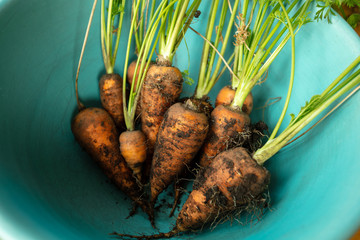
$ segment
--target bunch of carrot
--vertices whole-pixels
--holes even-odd
[[[301,27],[308,22],[307,11],[311,0],[304,1],[299,7],[300,0],[285,4],[281,1],[242,1],[212,0],[205,36],[192,29],[204,39],[203,50],[198,79],[194,95],[180,102],[179,97],[182,91],[183,73],[173,65],[173,58],[194,18],[198,17],[201,0],[166,0],[159,1],[132,0],[130,32],[125,56],[124,79],[113,73],[125,8],[125,0],[109,0],[107,8],[107,24],[105,18],[106,13],[105,0],[101,1],[101,36],[102,50],[106,73],[100,80],[100,97],[103,108],[85,108],[78,98],[76,81],[76,93],[79,112],[74,118],[71,127],[77,141],[99,164],[110,179],[149,215],[149,219],[154,227],[154,207],[159,195],[170,185],[178,186],[178,181],[185,173],[189,166],[200,165],[194,181],[193,189],[178,215],[176,225],[172,231],[150,236],[136,236],[114,233],[122,237],[147,238],[160,238],[171,237],[182,232],[199,229],[221,217],[243,208],[252,203],[263,203],[263,195],[270,181],[270,173],[261,165],[283,147],[300,131],[332,103],[360,82],[358,71],[341,81],[360,61],[359,57],[324,92],[311,100],[280,135],[276,136],[289,104],[294,78],[295,56],[295,36]],[[242,145],[253,137],[250,115],[253,107],[252,88],[263,79],[270,66],[289,40],[292,44],[291,75],[286,101],[278,122],[265,145],[261,147],[247,149]],[[231,72],[232,84],[221,90],[216,100],[214,109],[207,96],[227,68]],[[137,59],[129,64],[131,45],[135,36]],[[226,57],[226,50],[231,42],[235,45],[233,53]],[[150,188],[148,200],[145,187],[148,183]],[[158,53],[156,60],[152,58],[156,48]],[[179,189],[176,189],[175,203],[179,196]],[[136,121],[137,116],[141,121],[140,128]],[[241,5],[242,11],[237,13]]]

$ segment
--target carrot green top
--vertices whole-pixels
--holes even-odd
[[[121,33],[125,4],[126,0],[109,0],[107,8],[107,17],[106,15],[105,4],[105,0],[102,0],[101,5],[101,40],[102,52],[106,73],[109,74],[113,73]],[[113,43],[114,39],[114,34],[116,34],[115,43]],[[118,29],[113,29],[116,25]],[[114,23],[117,19],[117,25]]]
[[[213,0],[212,4],[210,9],[212,9],[210,13],[207,25],[205,40],[203,48],[202,59],[201,59],[199,76],[195,94],[194,97],[200,99],[208,94],[217,81],[219,77],[219,73],[221,65],[224,60],[223,56],[228,46],[228,44],[239,4],[239,0],[235,0],[232,6],[229,6],[229,2],[226,0],[224,0],[222,5],[221,10],[218,26],[214,27],[217,15],[217,11],[219,7],[219,0]],[[226,28],[224,37],[222,36],[223,30],[225,23],[226,16],[229,11],[231,11],[231,16]],[[216,53],[220,56],[217,61],[214,70],[213,68],[215,61]],[[211,43],[214,30],[216,30],[215,38],[213,44]],[[230,57],[227,62],[231,61],[232,57]]]
[[[149,20],[153,17],[155,9],[156,1],[142,0],[140,1],[141,6],[139,6],[140,10],[136,12],[135,6],[138,1],[134,1],[133,4],[132,12],[132,16],[136,15],[135,22],[134,31],[136,54],[138,55],[139,52],[144,41],[145,36],[147,29]]]
[[[185,35],[186,32],[190,25],[201,2],[201,0],[194,0],[190,6],[189,5],[190,0],[168,0],[168,6],[170,6],[169,14],[162,16],[163,27],[159,31],[160,40],[159,41],[159,48],[158,63],[166,65],[171,65],[175,54],[177,49]]]
[[[267,141],[264,146],[259,149],[254,153],[253,158],[255,160],[260,164],[262,164],[274,155],[304,128],[316,117],[326,109],[335,101],[357,85],[360,85],[360,68],[356,71],[353,70],[360,64],[360,55],[323,91],[320,95],[313,96],[301,109],[298,115],[291,114],[292,119],[287,127],[276,137]],[[352,71],[354,72],[348,77],[348,74]]]

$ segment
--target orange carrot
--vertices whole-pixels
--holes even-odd
[[[143,193],[132,174],[132,170],[129,168],[120,154],[118,136],[119,134],[114,122],[109,114],[105,110],[98,108],[86,108],[78,113],[74,118],[71,125],[72,132],[78,142],[85,150],[100,166],[108,177],[126,194],[147,213],[152,224],[153,224],[153,217],[149,209],[148,202],[141,198]]]
[[[219,105],[211,112],[210,128],[209,133],[200,151],[200,155],[199,159],[200,166],[207,166],[212,161],[215,156],[226,149],[233,141],[239,137],[241,132],[243,132],[245,128],[249,126],[250,122],[250,119],[248,115],[240,110],[235,109],[228,106]]]
[[[189,99],[185,104],[177,103],[170,107],[164,116],[164,120],[161,125],[159,131],[152,163],[150,178],[151,195],[150,198],[151,205],[153,207],[159,194],[169,186],[184,170],[191,162],[200,148],[207,134],[209,125],[208,118],[205,113],[200,111],[198,107]]]
[[[135,177],[141,182],[142,169],[142,165],[146,159],[146,140],[145,136],[142,132],[138,130],[133,131],[126,131],[121,133],[119,139],[120,145],[120,149],[121,153],[129,167],[131,168]]]
[[[122,79],[120,75],[116,74],[106,74],[101,77],[99,84],[101,102],[103,107],[112,117],[115,122],[117,127],[120,129],[124,129],[124,120],[123,109],[122,104],[123,106],[122,87]]]
[[[233,100],[235,95],[236,89],[234,89],[230,86],[224,86],[219,92],[215,101],[215,107],[217,107],[219,105],[229,105],[231,104]],[[251,92],[250,92],[246,98],[243,104],[242,109],[243,112],[249,115],[252,111],[253,107],[253,96]]]
[[[166,110],[173,104],[174,104],[179,97],[182,90],[182,83],[183,81],[181,71],[175,67],[167,66],[151,65],[148,70],[143,86],[141,94],[141,100],[140,102],[142,109],[141,119],[142,129],[148,140],[148,148],[149,154],[153,154],[156,139],[160,125],[164,117]]]

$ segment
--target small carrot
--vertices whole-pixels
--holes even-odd
[[[141,181],[142,175],[142,166],[145,161],[147,156],[146,153],[146,140],[145,136],[142,132],[138,130],[132,131],[125,131],[121,133],[119,138],[120,144],[120,150],[122,155],[125,159],[128,166],[132,169],[133,173],[138,180]]]
[[[236,89],[233,89],[232,86],[224,86],[219,92],[216,98],[215,103],[215,107],[217,107],[219,105],[229,105],[231,104],[233,100],[235,95]],[[253,107],[253,96],[251,92],[250,92],[246,98],[243,104],[242,109],[243,112],[249,115],[252,111]]]
[[[111,1],[107,9],[107,18],[106,16],[106,9],[102,0],[101,9],[101,46],[104,64],[106,72],[101,78],[99,82],[100,93],[100,97],[103,108],[111,115],[119,129],[124,129],[124,119],[122,106],[123,104],[123,100],[122,96],[123,92],[122,87],[123,89],[122,79],[119,75],[114,73],[114,67],[121,33],[124,11],[118,9],[125,8],[125,1]],[[114,44],[109,40],[113,38],[114,33],[116,36],[116,40]],[[115,23],[115,19],[118,19],[117,28],[114,32]],[[107,24],[105,24],[105,17],[107,20]]]

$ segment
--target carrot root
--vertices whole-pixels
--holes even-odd
[[[250,119],[248,115],[240,111],[232,109],[230,107],[222,105],[218,105],[211,113],[210,128],[208,135],[202,148],[200,151],[199,162],[200,166],[208,166],[214,157],[221,152],[225,150],[234,139],[238,138],[239,134],[245,130],[250,123]]]
[[[187,165],[189,165],[200,148],[207,134],[209,125],[207,116],[203,113],[195,110],[188,104],[177,103],[169,108],[165,115],[159,130],[152,163],[152,167],[150,176],[151,196],[150,202],[153,207],[159,194],[169,186],[178,176],[182,174]]]

